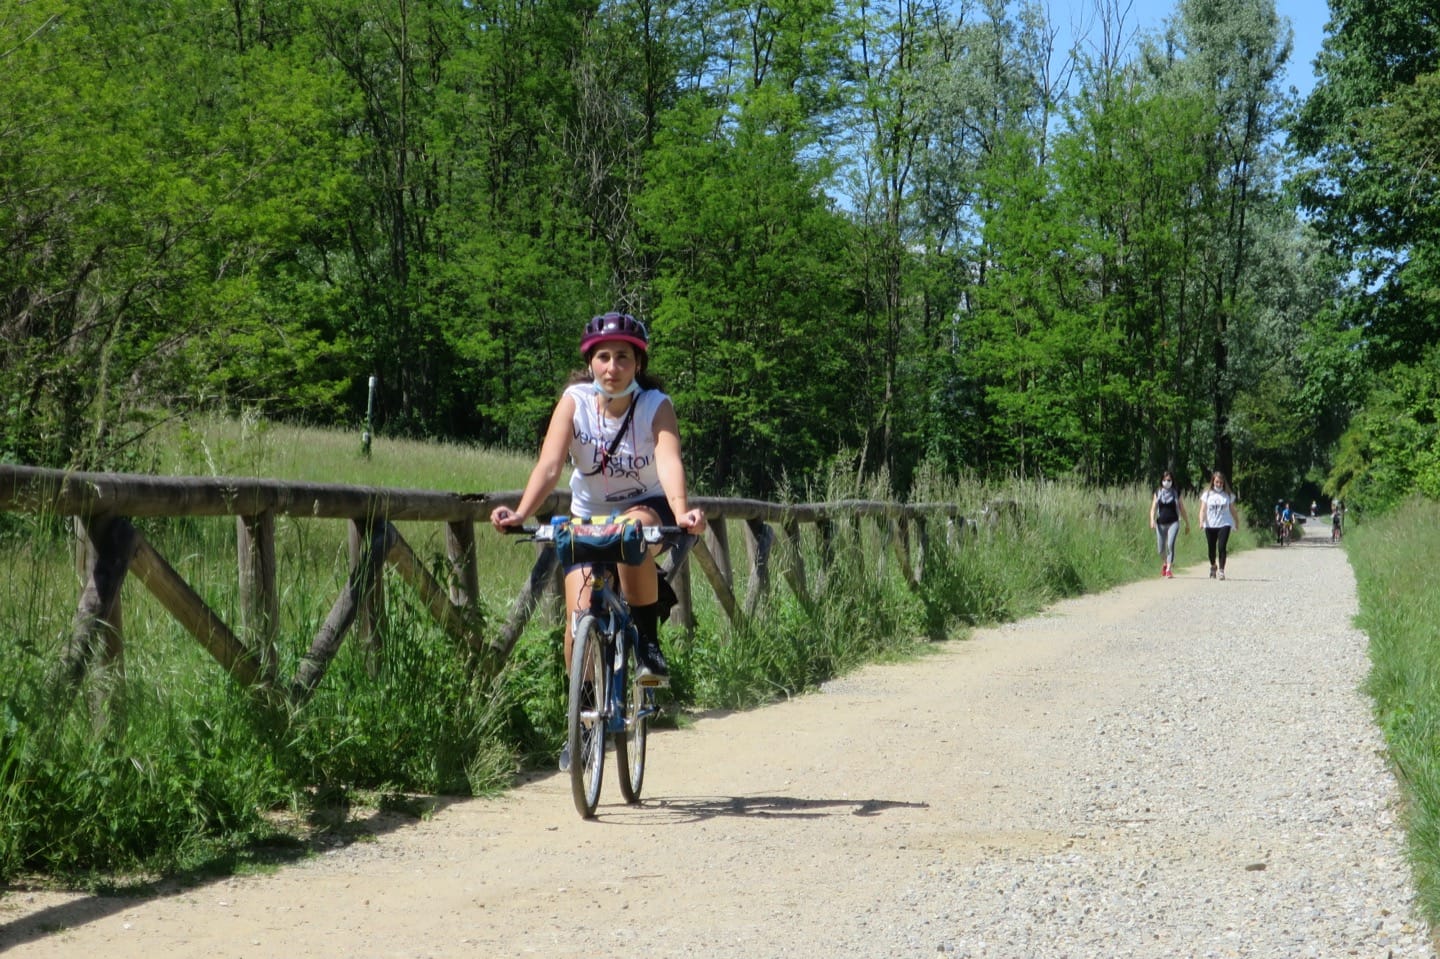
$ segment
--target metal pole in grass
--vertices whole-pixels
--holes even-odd
[[[377,379],[375,375],[370,375],[368,381],[368,390],[365,426],[362,432],[362,454],[368,458],[371,453],[373,410]]]

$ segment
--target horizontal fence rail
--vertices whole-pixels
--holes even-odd
[[[488,630],[479,610],[475,527],[500,505],[517,506],[521,490],[470,493],[217,477],[161,477],[137,474],[80,472],[0,464],[0,511],[72,517],[82,549],[76,551],[84,583],[71,633],[54,680],[73,691],[93,670],[123,674],[122,586],[127,574],[135,576],[235,680],[275,705],[301,706],[315,691],[348,632],[357,625],[368,656],[382,657],[384,568],[387,564],[414,589],[426,609],[476,669],[492,675],[503,665],[542,597],[560,597],[558,561],[553,550],[541,550],[504,623]],[[906,504],[864,500],[785,505],[750,499],[695,497],[690,502],[706,511],[710,528],[676,564],[668,555],[662,572],[678,597],[672,619],[694,628],[688,557],[693,556],[731,624],[753,615],[768,593],[776,546],[786,554],[782,575],[797,600],[808,609],[813,604],[801,550],[801,524],[814,526],[824,567],[832,561],[836,523],[876,522],[885,545],[879,561],[892,552],[908,584],[916,586],[923,574],[931,522],[943,522],[948,543],[970,526],[953,503]],[[276,517],[348,520],[349,576],[290,680],[279,678],[276,634],[280,616],[275,553]],[[133,523],[147,517],[228,517],[236,519],[239,628],[225,624]],[[446,524],[447,582],[440,582],[395,528],[394,522],[434,522]],[[744,531],[749,587],[743,599],[736,596],[728,521],[736,521]],[[543,517],[567,512],[569,491],[557,490],[537,513]]]

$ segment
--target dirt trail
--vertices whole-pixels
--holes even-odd
[[[1093,933],[1085,917],[1123,908],[1191,938],[1221,940],[1253,919],[1244,903],[1292,871],[1318,877],[1328,868],[1303,859],[1332,832],[1298,822],[1204,818],[1196,794],[1229,775],[1199,770],[1201,786],[1166,785],[1169,769],[1193,762],[1184,750],[1229,753],[1241,766],[1262,766],[1305,744],[1245,739],[1264,721],[1244,717],[1255,701],[1184,703],[1157,677],[1210,641],[1229,649],[1270,640],[1234,632],[1248,607],[1268,604],[1277,591],[1335,580],[1342,603],[1353,605],[1353,583],[1342,553],[1327,546],[1251,551],[1234,558],[1229,582],[1210,582],[1202,568],[1059,604],[1042,616],[954,642],[915,662],[869,668],[804,698],[749,713],[704,717],[685,729],[654,734],[643,806],[624,806],[610,769],[597,822],[579,821],[561,775],[543,775],[500,799],[451,801],[423,822],[378,822],[379,836],[262,876],[231,879],[144,899],[13,892],[0,897],[0,949],[19,957],[378,957],[573,956],[640,951],[663,956],[781,956],[1088,955],[1057,945]],[[1130,747],[1170,723],[1190,736],[1206,714],[1233,709],[1234,747],[1182,743],[1173,755],[1162,742],[1137,755]],[[1114,955],[1285,955],[1285,950],[1194,951],[1163,933],[1120,929]],[[996,912],[1028,909],[1031,943],[981,941]],[[1243,886],[1232,904],[1192,903],[1212,866]],[[1402,900],[1370,903],[1377,920],[1421,934]],[[1154,712],[1108,748],[1104,734],[1139,703]],[[1345,869],[1392,876],[1399,865],[1344,851]],[[1109,796],[1133,781],[1146,793],[1136,811]],[[1171,885],[1185,906],[1136,902]],[[1262,657],[1302,655],[1311,644],[1261,653]],[[1305,790],[1276,781],[1279,770],[1263,790]],[[1023,906],[1013,899],[1028,886],[1038,896]],[[1249,802],[1245,789],[1216,806]],[[1337,678],[1340,696],[1361,677]],[[1375,898],[1405,897],[1377,884]],[[1104,886],[1113,875],[1123,876],[1123,890]],[[1072,922],[1076,935],[1045,930]],[[1167,769],[1143,769],[1148,754]]]

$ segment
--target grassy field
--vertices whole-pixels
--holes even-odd
[[[1385,516],[1348,528],[1343,542],[1356,573],[1361,609],[1357,624],[1369,635],[1372,667],[1366,688],[1374,699],[1377,720],[1384,733],[1390,757],[1406,798],[1406,822],[1410,857],[1413,864],[1422,912],[1433,927],[1440,927],[1440,643],[1435,642],[1440,616],[1440,588],[1435,570],[1440,569],[1440,502],[1413,500]]]
[[[497,682],[480,682],[403,585],[387,589],[386,653],[378,665],[348,638],[312,702],[284,716],[259,709],[133,579],[124,590],[125,669],[97,710],[99,688],[57,697],[50,675],[69,630],[80,586],[62,518],[0,514],[4,574],[0,607],[0,884],[22,876],[79,885],[110,884],[238,869],[303,852],[317,831],[344,829],[359,809],[413,808],[417,795],[486,793],[507,788],[521,768],[552,764],[562,733],[564,694],[558,619],[543,615],[531,623]],[[930,642],[963,636],[968,626],[1026,616],[1058,598],[1159,574],[1145,489],[1096,490],[1065,483],[983,483],[936,476],[921,479],[915,501],[954,501],[979,522],[949,547],[936,535],[919,590],[907,587],[870,526],[846,530],[809,611],[778,585],[761,613],[741,627],[730,628],[699,576],[695,592],[698,626],[692,635],[668,626],[663,636],[674,674],[670,714],[711,707],[746,708],[800,692],[871,660],[919,654]],[[157,433],[148,460],[159,474],[246,476],[473,492],[520,488],[529,472],[530,459],[479,449],[376,439],[369,457],[361,456],[358,437],[255,422],[215,421]],[[345,523],[283,518],[276,526],[282,599],[281,674],[291,675],[346,579],[348,559]],[[178,519],[142,522],[143,532],[227,623],[236,622],[235,530],[232,520]],[[502,619],[529,567],[530,551],[485,529],[478,531],[482,607],[490,624]],[[836,470],[815,488],[795,492],[789,500],[894,499],[886,483]],[[403,523],[401,531],[422,558],[443,566],[442,530]],[[1204,538],[1196,530],[1181,540],[1180,565],[1203,562]],[[819,552],[807,538],[804,559],[814,584],[821,580]]]

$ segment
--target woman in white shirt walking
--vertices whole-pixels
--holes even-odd
[[[1210,577],[1224,580],[1228,540],[1231,530],[1240,526],[1235,504],[1235,496],[1222,472],[1214,471],[1210,486],[1201,493],[1200,500],[1201,523],[1206,536],[1210,563]]]

